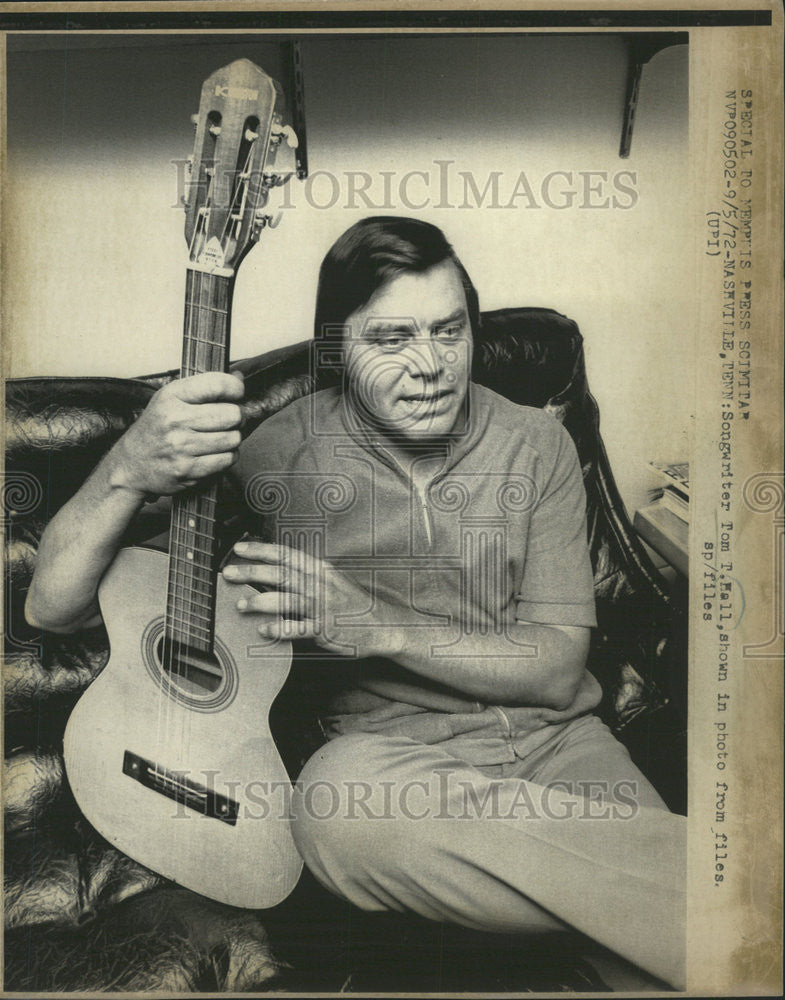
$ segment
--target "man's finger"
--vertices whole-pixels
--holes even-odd
[[[245,540],[236,542],[232,549],[241,559],[287,566],[293,572],[317,574],[321,570],[327,568],[325,562],[300,550],[282,545],[251,540]]]
[[[242,426],[243,414],[241,407],[235,403],[223,403],[205,403],[198,405],[194,405],[192,410],[188,411],[189,423],[193,430],[208,432],[234,429]]]
[[[291,620],[282,618],[276,621],[266,622],[258,626],[258,633],[268,639],[290,641],[297,639],[316,638],[322,632],[316,619]]]
[[[245,539],[235,543],[232,550],[243,559],[278,564],[288,561],[288,555],[290,551],[288,547],[277,544]]]
[[[283,617],[304,616],[306,611],[306,600],[300,595],[295,593],[276,590],[258,594],[242,598],[237,604],[238,610],[247,613],[261,613],[278,615]]]
[[[232,452],[238,448],[241,442],[241,436],[238,430],[217,432],[199,433],[189,438],[185,450],[192,455],[209,455],[227,452]]]
[[[191,476],[194,480],[198,481],[207,476],[214,475],[223,472],[234,464],[237,459],[237,453],[233,451],[215,454],[205,455],[196,457],[191,468]]]
[[[223,400],[232,400],[239,401],[244,396],[244,382],[231,374],[220,372],[206,372],[176,380],[170,384],[172,392],[185,402],[192,403],[199,403]]]
[[[283,590],[296,590],[300,581],[299,574],[293,571],[290,567],[275,563],[253,562],[231,563],[223,568],[222,572],[225,579],[232,583],[244,583],[274,587]]]

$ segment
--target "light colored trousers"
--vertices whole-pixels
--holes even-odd
[[[686,818],[670,813],[621,745],[593,715],[573,721],[557,738],[508,764],[474,766],[438,747],[404,737],[362,733],[339,736],[318,750],[306,764],[296,784],[292,805],[294,839],[309,869],[325,887],[366,911],[409,910],[425,917],[488,931],[528,934],[575,928],[676,988],[685,987]]]

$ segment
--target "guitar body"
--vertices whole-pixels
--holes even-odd
[[[133,548],[121,550],[101,583],[99,598],[110,641],[110,661],[73,710],[65,734],[65,762],[74,798],[90,823],[124,854],[185,887],[236,907],[270,908],[286,897],[296,884],[303,866],[290,831],[288,808],[291,784],[269,731],[269,708],[287,677],[291,662],[291,645],[262,641],[256,629],[258,615],[244,616],[234,607],[240,598],[255,593],[250,587],[229,585],[218,577],[215,601],[215,657],[221,671],[204,684],[170,673],[162,663],[163,610],[167,599],[167,555],[157,551]]]

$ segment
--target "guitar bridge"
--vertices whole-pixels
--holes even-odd
[[[206,817],[216,819],[232,826],[236,825],[240,807],[236,801],[190,779],[181,772],[169,770],[126,750],[123,759],[123,773],[137,781],[142,785]]]

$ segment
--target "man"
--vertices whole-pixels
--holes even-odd
[[[229,582],[255,584],[261,592],[237,605],[246,614],[259,616],[259,631],[267,640],[306,639],[324,654],[319,669],[327,691],[320,719],[327,743],[304,766],[294,796],[293,832],[306,863],[323,885],[366,910],[399,909],[482,929],[526,933],[576,927],[674,986],[683,984],[684,819],[671,815],[623,748],[592,713],[600,698],[599,686],[585,665],[594,613],[581,471],[569,435],[549,414],[515,405],[469,381],[473,342],[479,323],[478,295],[441,231],[415,219],[371,218],[354,225],[331,249],[322,266],[317,297],[315,346],[341,365],[343,385],[299,399],[263,423],[242,446],[233,472],[259,517],[256,536],[234,545],[235,561],[222,570]],[[233,464],[239,444],[241,381],[218,373],[185,380],[162,389],[44,536],[28,605],[29,619],[51,629],[70,630],[97,621],[96,588],[128,524],[148,493],[171,493]]]

